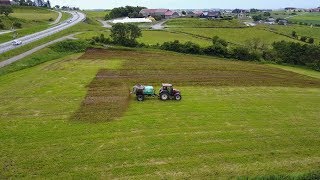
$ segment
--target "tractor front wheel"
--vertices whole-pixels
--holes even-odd
[[[140,101],[144,101],[144,95],[137,95],[137,100]]]
[[[179,94],[177,94],[173,97],[175,97],[175,100],[180,101],[182,98],[183,97]]]
[[[168,93],[161,93],[160,95],[160,99],[164,101],[168,100],[169,98],[169,97]]]

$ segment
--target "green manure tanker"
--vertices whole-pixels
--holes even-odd
[[[134,86],[132,92],[129,93],[134,94],[135,94],[138,101],[144,101],[145,99],[145,97],[158,97],[162,100],[165,101],[171,99],[173,99],[179,101],[182,99],[181,93],[179,90],[175,89],[174,89],[172,84],[162,84],[162,86],[159,91],[159,94],[156,94],[153,86],[147,86],[138,84]]]

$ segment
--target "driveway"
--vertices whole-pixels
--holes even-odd
[[[50,23],[50,25],[53,25],[59,23],[62,17],[62,13],[61,12],[52,10],[53,11],[58,13],[59,14],[57,18],[54,22]]]
[[[108,28],[112,28],[112,25],[109,24],[109,21],[97,20],[104,26],[102,27]]]
[[[165,28],[163,25],[165,23],[169,20],[167,19],[165,20],[163,20],[154,25],[151,26],[151,29],[157,30],[161,30]]]

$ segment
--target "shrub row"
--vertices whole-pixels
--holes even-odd
[[[202,47],[197,44],[191,42],[181,43],[178,41],[166,42],[159,46],[160,49],[165,50],[183,53],[191,54],[195,54],[215,56],[227,58],[231,58],[240,60],[245,61],[270,61],[272,62],[306,66],[310,67],[320,72],[320,46],[315,45],[311,44],[303,44],[299,43],[282,41],[273,43],[271,48],[266,48],[268,47],[258,40],[252,40],[251,42],[247,42],[246,46],[237,46],[229,47],[225,40],[221,39],[218,37],[213,37],[213,45],[206,47]]]
[[[232,58],[245,61],[256,61],[260,60],[260,58],[259,54],[253,51],[250,51],[250,49],[246,47],[241,46],[237,46],[233,47],[232,48],[228,47],[228,43],[222,39],[218,38],[219,37],[214,37],[213,43],[211,46],[203,47],[197,44],[191,42],[181,43],[177,40],[170,42],[166,42],[159,46],[160,49],[165,50],[183,53],[190,54],[196,54],[214,56],[222,57],[227,58]]]

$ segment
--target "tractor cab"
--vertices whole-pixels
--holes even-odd
[[[181,100],[181,94],[179,90],[174,89],[172,84],[162,84],[162,88],[161,86],[159,93],[161,101],[162,100],[166,100],[170,99]]]

